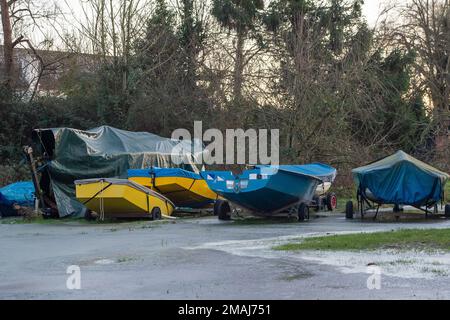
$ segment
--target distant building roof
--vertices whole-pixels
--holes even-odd
[[[91,72],[97,69],[102,59],[97,55],[61,51],[41,50],[36,51],[39,58],[35,55],[31,49],[19,48],[14,48],[14,59],[16,74],[16,86],[21,90],[27,90],[35,84],[39,76],[40,71],[43,67],[43,71],[39,83],[39,91],[56,92],[61,89],[62,81],[61,81],[64,76],[76,70],[83,72]],[[4,69],[3,45],[0,45],[0,81],[3,81]]]

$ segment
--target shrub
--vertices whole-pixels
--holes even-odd
[[[20,164],[16,165],[0,165],[0,188],[17,181],[26,181],[31,179],[31,176],[28,168],[27,165],[23,164]]]

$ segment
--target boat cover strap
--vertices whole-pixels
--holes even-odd
[[[96,193],[90,198],[84,202],[83,201],[83,205],[85,205],[93,199],[102,192],[104,191],[112,185],[112,183],[108,183],[110,184],[107,184],[107,186],[103,188]]]
[[[88,179],[78,180],[74,181],[75,185],[79,185],[95,183],[104,182],[108,183],[111,185],[126,185],[132,188],[136,189],[145,193],[148,195],[152,195],[161,199],[165,201],[167,201],[171,203],[172,202],[161,194],[141,185],[129,180],[125,179],[103,178],[95,178],[93,179]],[[97,194],[93,196],[99,195]]]
[[[129,169],[127,172],[129,177],[147,177],[151,178],[156,177],[154,178],[163,177],[176,177],[189,178],[197,180],[201,179],[201,176],[197,173],[179,168],[166,168],[152,167],[147,169]]]

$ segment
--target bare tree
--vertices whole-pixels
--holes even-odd
[[[11,12],[10,10],[15,1],[1,0],[0,3],[3,32],[3,46],[4,64],[4,68],[5,76],[4,83],[6,88],[10,90],[13,85],[14,79],[14,75],[13,71],[14,67],[13,54],[13,50],[20,40],[12,40],[12,33]]]
[[[434,119],[436,120],[436,124],[438,141],[438,148],[447,148],[450,137],[447,137],[447,133],[450,128],[450,17],[450,4],[449,0],[411,0],[402,11],[402,15],[404,19],[396,29],[395,35],[401,45],[417,53],[417,57],[415,65],[417,76],[420,80],[421,85],[428,93],[433,106]]]
[[[135,40],[144,34],[147,20],[149,15],[153,8],[152,1],[148,0],[121,0],[117,1],[109,0],[99,0],[85,1],[79,0],[77,5],[83,14],[78,18],[73,8],[72,1],[65,0],[66,5],[66,9],[71,9],[70,13],[70,17],[75,20],[74,26],[72,32],[73,36],[66,38],[65,44],[70,50],[87,53],[91,53],[103,58],[103,62],[111,62],[115,65],[117,69],[121,69],[122,85],[122,91],[125,93],[128,87],[128,67],[132,53],[132,45]],[[75,39],[83,39],[78,42],[81,47],[74,47]],[[65,22],[61,21],[58,25],[65,26]]]
[[[36,93],[38,87],[39,81],[46,66],[40,53],[30,36],[35,33],[36,29],[42,34],[44,33],[42,20],[51,20],[56,14],[54,8],[49,8],[45,5],[31,0],[1,0],[0,3],[3,34],[4,78],[4,85],[9,90],[14,90],[20,73],[19,66],[15,65],[14,49],[20,47],[25,48],[38,64],[37,68],[38,70],[36,80],[31,86],[32,90],[30,96],[32,100]],[[24,95],[29,92],[26,89]]]

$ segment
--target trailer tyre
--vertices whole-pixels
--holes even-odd
[[[298,208],[298,221],[304,221],[305,219],[309,219],[309,208],[305,203],[301,203]]]
[[[353,219],[354,211],[353,203],[352,201],[348,201],[346,204],[346,206],[345,215],[347,219]]]
[[[98,215],[94,214],[93,213],[91,210],[87,209],[84,216],[85,220],[90,221],[96,220],[97,216]],[[49,217],[49,215],[43,215],[44,219],[48,219]]]
[[[450,218],[450,204],[446,204],[445,206],[445,210],[444,213],[445,217]]]
[[[161,213],[161,209],[158,207],[154,207],[151,212],[152,220],[157,221],[155,220],[160,220],[162,216]]]
[[[313,206],[314,210],[317,212],[319,212],[321,210],[322,206],[322,198],[318,196],[314,196],[313,199],[313,204],[314,202],[315,206]]]
[[[337,197],[335,193],[329,193],[327,196],[326,200],[327,208],[329,211],[333,211],[337,206]]]
[[[217,215],[219,220],[224,220],[224,221],[232,219],[231,218],[231,210],[230,206],[228,202],[223,200],[217,200],[214,205],[214,215]]]

